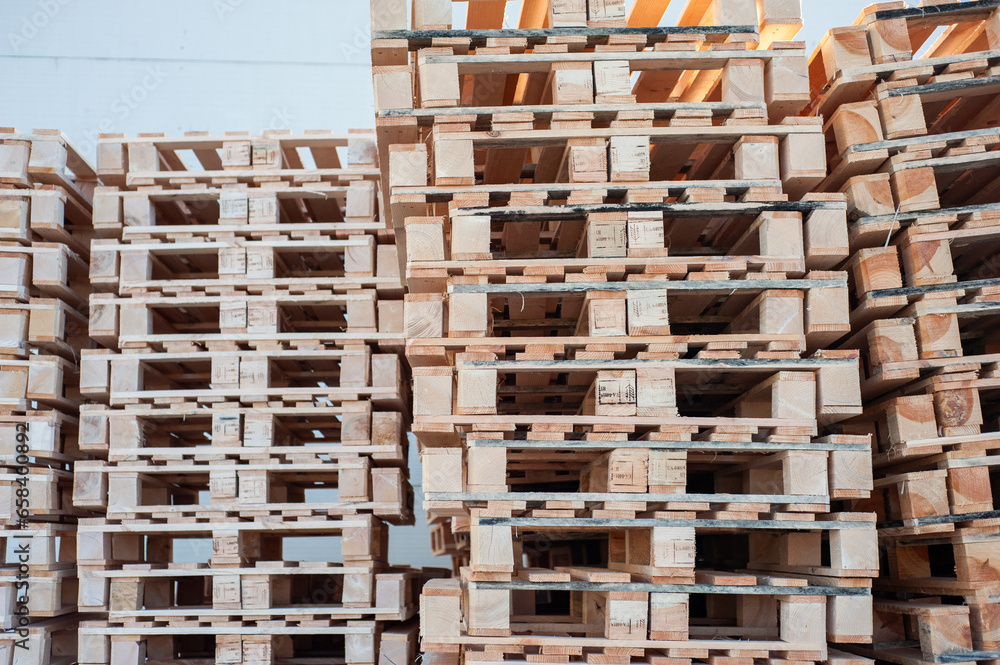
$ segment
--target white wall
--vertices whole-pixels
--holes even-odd
[[[0,22],[0,114],[3,124],[25,130],[33,128],[61,128],[88,154],[98,132],[162,132],[175,135],[185,131],[259,130],[266,128],[311,129],[369,127],[373,124],[367,2],[344,0],[168,0],[3,0]]]

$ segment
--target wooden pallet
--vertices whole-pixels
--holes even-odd
[[[871,640],[871,627],[864,614],[871,611],[871,591],[863,586],[828,584],[803,577],[706,570],[697,570],[691,583],[652,583],[632,573],[585,566],[558,566],[553,569],[521,568],[514,580],[507,582],[476,582],[468,569],[463,569],[461,588],[469,635],[494,637],[550,630],[571,633],[593,638],[669,640],[719,638],[738,635],[751,639],[767,639],[768,634],[777,636],[779,614],[818,611],[827,616],[826,629],[828,641],[857,643]],[[694,594],[703,594],[709,598],[706,609],[690,606]]]
[[[539,275],[504,275],[448,278],[447,293],[428,294],[410,293],[404,298],[403,323],[407,338],[449,338],[528,337],[557,343],[566,337],[589,338],[601,344],[630,343],[630,335],[652,340],[672,332],[699,335],[722,343],[719,350],[732,348],[726,342],[757,347],[764,338],[774,340],[768,350],[779,351],[821,347],[844,336],[851,329],[847,285],[844,273],[821,271],[807,273],[803,278],[788,278],[782,273],[739,273],[739,263],[725,267],[737,270],[700,271],[679,275],[664,274],[626,275],[595,270],[583,275],[565,274],[559,269],[542,270]]]
[[[104,184],[130,188],[160,184],[173,188],[193,183],[228,184],[233,183],[308,182],[334,182],[346,184],[356,179],[375,179],[378,175],[373,137],[369,132],[359,131],[344,135],[325,131],[310,131],[297,136],[288,131],[267,131],[260,135],[234,133],[214,137],[205,132],[189,132],[183,137],[171,138],[161,134],[145,135],[130,139],[120,135],[102,135],[98,142],[98,174]],[[301,150],[308,151],[308,160],[316,165],[306,169]],[[346,147],[346,160],[338,153]]]
[[[53,185],[61,188],[74,200],[73,204],[90,213],[93,189],[97,183],[97,175],[94,169],[63,133],[57,130],[35,129],[28,133],[21,133],[12,127],[0,128],[0,138],[4,169],[0,174],[0,182],[26,188],[32,188],[37,185]]]
[[[77,662],[77,652],[76,633],[79,623],[78,615],[69,616],[50,618],[31,623],[25,628],[26,632],[24,636],[11,632],[4,632],[0,638],[0,658],[3,662],[30,665],[72,665]]]
[[[25,454],[31,462],[41,463],[46,466],[53,463],[65,465],[81,457],[78,439],[78,418],[55,410],[49,411],[35,410],[27,414],[0,414],[0,463],[7,467],[18,467],[17,454]],[[17,448],[19,427],[28,429],[27,441],[22,441],[28,450],[19,452]]]
[[[851,358],[779,359],[674,359],[670,353],[651,358],[616,360],[605,354],[578,354],[576,359],[559,360],[525,357],[515,360],[494,360],[491,352],[468,353],[458,359],[457,367],[418,367],[413,369],[415,423],[474,422],[468,416],[499,416],[532,414],[563,417],[576,415],[595,424],[613,425],[616,418],[674,419],[679,426],[690,416],[694,425],[698,416],[729,417],[751,424],[754,419],[786,420],[788,428],[806,427],[815,434],[815,425],[805,426],[806,422],[832,423],[859,414],[860,401],[843,382],[851,378],[857,370]],[[549,383],[560,375],[569,375],[567,382]],[[691,393],[676,386],[698,385]],[[533,395],[533,399],[516,400],[520,394]],[[524,391],[509,389],[516,385],[527,386]],[[524,373],[528,373],[532,380],[519,379]]]
[[[926,537],[902,537],[887,540],[883,545],[892,557],[885,582],[879,581],[880,585],[893,592],[927,596],[939,596],[944,595],[971,598],[986,597],[993,593],[997,586],[995,567],[997,549],[1000,544],[996,526],[979,527],[973,526],[938,536],[933,534]]]
[[[342,185],[326,182],[269,183],[265,186],[253,187],[240,184],[178,189],[166,189],[160,186],[144,186],[139,191],[123,190],[116,187],[98,187],[95,192],[94,228],[103,237],[113,238],[120,237],[127,241],[161,237],[227,236],[260,237],[279,235],[308,236],[320,233],[331,234],[384,233],[387,229],[375,219],[378,199],[377,183],[367,180],[352,180]]]
[[[114,566],[132,563],[154,563],[145,559],[146,554],[136,549],[145,538],[161,539],[168,548],[162,552],[151,552],[147,555],[159,559],[156,563],[170,563],[170,541],[179,538],[200,538],[205,549],[200,553],[215,566],[232,567],[280,557],[281,538],[315,535],[330,536],[339,534],[343,536],[340,547],[343,560],[348,563],[370,564],[385,561],[388,529],[384,522],[370,515],[358,515],[336,518],[324,516],[317,518],[306,516],[276,520],[260,515],[251,521],[219,516],[209,521],[126,520],[122,523],[99,518],[81,519],[78,528],[78,561],[81,566]],[[262,543],[270,548],[262,554]]]
[[[33,349],[46,355],[56,355],[70,359],[80,349],[89,347],[87,317],[62,300],[46,298],[31,298],[26,302],[0,302],[0,327],[4,332],[4,338],[0,345],[0,352],[25,359]]]
[[[3,276],[3,285],[0,289],[0,297],[5,301],[27,302],[31,297],[45,297],[63,300],[76,310],[86,306],[86,296],[89,289],[87,282],[87,261],[62,243],[39,243],[30,246],[8,245],[0,247],[0,272]]]
[[[923,535],[948,534],[964,528],[988,529],[1000,525],[1000,512],[995,512],[990,491],[992,478],[989,473],[989,455],[981,458],[967,458],[970,465],[927,471],[916,471],[904,474],[890,475],[876,481],[876,487],[885,490],[888,508],[879,533],[888,538]]]
[[[260,347],[307,348],[332,344],[341,347],[354,343],[377,344],[380,349],[399,350],[403,343],[403,301],[380,298],[374,289],[361,289],[344,293],[322,290],[301,294],[250,295],[236,291],[214,295],[191,294],[183,295],[149,294],[120,298],[110,294],[95,294],[90,298],[90,337],[110,349],[147,349],[158,351],[188,347],[201,348],[228,343],[253,348]]]
[[[375,238],[368,235],[358,235],[343,239],[314,237],[310,240],[268,239],[259,241],[190,239],[186,241],[119,244],[111,242],[95,243],[90,272],[91,282],[99,289],[116,291],[121,295],[152,292],[178,293],[224,289],[231,291],[268,292],[283,288],[300,294],[323,288],[339,291],[372,288],[391,294],[401,290],[398,277],[393,276],[397,263],[393,251],[378,252],[383,264],[380,271],[377,266]]]
[[[65,244],[82,257],[89,254],[89,240],[93,234],[90,209],[59,186],[53,185],[38,185],[33,189],[24,189],[9,185],[0,185],[0,241],[29,245],[35,241],[59,242]]]
[[[77,463],[73,480],[73,503],[79,508],[104,509],[107,518],[115,520],[148,519],[184,522],[216,516],[336,517],[357,514],[372,513],[392,523],[412,523],[412,494],[405,471],[399,468],[376,468],[368,458],[346,459],[333,462],[304,462],[271,460],[236,464],[216,460],[208,464],[129,464]],[[326,498],[312,498],[315,492],[326,493]],[[209,495],[207,501],[202,500],[206,487]]]
[[[779,125],[765,126],[754,120],[723,126],[712,126],[710,117],[702,128],[681,126],[633,128],[629,127],[580,127],[581,121],[566,121],[544,130],[525,129],[500,132],[441,131],[438,127],[425,141],[408,145],[397,144],[389,155],[390,171],[398,174],[391,182],[393,216],[396,220],[396,204],[412,203],[402,198],[402,187],[419,188],[475,185],[477,171],[486,167],[485,179],[506,182],[526,173],[531,174],[530,184],[574,183],[628,188],[649,180],[647,188],[681,175],[692,180],[731,179],[773,179],[783,183],[791,196],[800,197],[826,176],[825,164],[815,156],[822,139],[822,126],[811,119],[789,119]],[[490,159],[513,150],[524,161],[513,175],[503,178],[489,174]],[[677,154],[675,167],[660,166],[654,150],[679,143],[690,147],[690,154]],[[475,162],[475,154],[486,154],[488,161],[482,168]],[[695,151],[697,146],[713,148],[705,157]],[[786,164],[779,169],[779,155],[785,155]],[[686,164],[692,159],[696,164],[689,170]],[[398,233],[402,219],[395,223]]]
[[[381,622],[363,621],[345,621],[343,625],[247,626],[235,621],[233,625],[174,627],[148,627],[141,629],[111,626],[102,621],[83,621],[80,630],[80,663],[88,665],[120,665],[166,660],[185,665],[207,665],[211,663],[230,665],[262,665],[273,662],[276,657],[291,663],[308,663],[320,659],[336,659],[350,665],[373,665],[378,662],[379,645],[383,642]],[[401,636],[393,635],[390,640],[399,640]]]
[[[11,561],[12,564],[26,563],[30,569],[42,572],[65,571],[74,571],[76,559],[76,525],[37,521],[29,521],[27,525],[19,529],[6,528],[0,531],[0,537],[10,552],[14,552],[18,546],[15,541],[31,538],[27,554],[28,562]],[[14,568],[8,568],[6,572],[10,572]]]
[[[81,506],[74,505],[72,498],[73,472],[63,469],[38,466],[25,467],[27,473],[17,474],[18,467],[12,465],[0,469],[0,527],[15,528],[21,521],[22,517],[31,521],[48,522],[71,522],[73,517],[86,513]],[[18,510],[18,489],[27,492],[30,499],[26,515]]]
[[[988,155],[981,154],[996,145],[996,132],[990,128],[950,131],[929,134],[924,119],[924,110],[918,100],[911,103],[913,108],[898,114],[906,117],[909,127],[895,113],[897,109],[884,109],[872,102],[845,104],[830,120],[827,127],[829,152],[836,155],[830,176],[817,187],[822,191],[846,190],[861,205],[857,208],[860,216],[875,212],[873,205],[887,205],[894,199],[902,213],[931,210],[927,204],[935,200],[932,192],[908,189],[922,181],[926,183],[931,172],[918,170],[927,167],[940,175],[941,185],[953,185],[966,164],[987,168],[991,165]],[[892,133],[900,135],[886,139],[882,125],[897,122],[905,127]],[[962,195],[947,193],[941,191],[946,201],[962,205]]]
[[[579,663],[598,657],[618,663],[625,663],[624,656],[617,654],[609,654],[606,649],[596,653],[592,649],[586,654],[573,648],[571,655],[560,653],[569,649],[561,645],[542,646],[537,644],[521,650],[509,648],[509,645],[493,645],[495,649],[488,651],[473,651],[467,650],[461,655],[469,662],[496,662],[497,653],[502,654],[503,660],[499,662],[521,665],[528,663],[543,663],[547,665],[555,665],[568,662]],[[661,652],[652,651],[644,658],[639,658],[635,650],[628,655],[629,663],[640,663],[644,665],[653,665],[662,662],[664,658],[686,665],[696,662],[701,651],[691,651],[691,657],[677,648],[669,658]],[[833,665],[872,665],[876,661],[861,656],[828,647],[826,659],[817,662]],[[456,649],[454,652],[439,651],[422,653],[422,661],[439,665],[458,665],[460,656]],[[704,650],[706,654],[702,659],[717,659],[735,657],[727,650],[718,651]],[[790,662],[784,657],[790,654],[784,653],[768,660],[778,663]],[[757,657],[755,653],[750,652],[749,658]]]
[[[629,78],[635,73],[654,71],[679,77],[686,73],[714,71],[716,78],[711,84],[721,90],[722,102],[756,101],[773,102],[765,93],[765,67],[787,70],[799,65],[804,53],[796,43],[784,48],[756,50],[736,32],[724,36],[716,32],[713,36],[727,39],[727,46],[701,49],[706,40],[698,33],[688,36],[694,38],[650,47],[651,34],[622,36],[611,49],[567,43],[563,35],[553,35],[553,40],[563,42],[536,45],[530,54],[522,52],[529,42],[511,33],[507,46],[473,47],[460,38],[452,45],[415,48],[417,65],[411,72],[419,87],[421,108],[460,106],[467,97],[462,94],[459,76],[470,75],[480,87],[490,88],[490,77],[501,77],[540,74],[542,87],[551,72],[549,88],[541,91],[541,102],[548,100],[555,105],[620,103],[633,98]],[[799,89],[782,92],[789,95],[797,93],[804,98],[805,86],[800,83]],[[410,45],[418,43],[421,36],[411,34]],[[385,109],[400,108],[387,105]],[[392,72],[399,76],[398,68]]]
[[[464,591],[458,579],[428,582],[421,600],[421,626],[424,652],[458,652],[460,648],[468,659],[479,660],[484,649],[512,655],[514,662],[534,661],[528,654],[559,653],[579,658],[586,653],[599,654],[605,658],[637,657],[653,658],[656,653],[669,657],[706,659],[713,656],[782,658],[781,652],[797,660],[820,661],[826,657],[825,598],[804,596],[786,597],[770,604],[753,595],[748,603],[759,620],[754,627],[727,627],[713,623],[703,632],[711,637],[696,639],[698,619],[691,619],[691,639],[686,638],[688,620],[683,600],[670,593],[649,596],[648,592],[612,591],[591,594],[590,602],[585,605],[576,604],[576,611],[569,615],[534,617],[530,609],[524,623],[511,624],[509,629],[493,627],[507,619],[500,598],[517,595],[506,590],[479,590],[468,597],[483,596],[484,603],[462,607]],[[459,623],[464,619],[469,622],[466,629]],[[651,612],[647,609],[655,602],[657,607]],[[590,572],[586,569],[580,569],[580,576]],[[646,616],[639,608],[647,606]],[[560,573],[569,578],[572,572]],[[782,628],[777,626],[779,614]],[[735,634],[740,638],[726,637]]]
[[[113,409],[90,404],[81,409],[79,445],[85,450],[112,462],[147,461],[151,463],[200,463],[228,459],[260,460],[265,459],[317,462],[324,459],[370,455],[384,464],[402,466],[406,458],[405,415],[399,412],[377,410],[368,402],[348,402],[338,405],[297,404],[293,406],[226,406],[217,402],[206,409],[194,403],[180,404],[180,408],[162,409],[139,405]]]
[[[82,568],[80,574],[88,588],[86,611],[109,612],[108,621],[114,625],[135,626],[149,622],[180,626],[190,622],[226,622],[241,614],[252,620],[308,621],[311,614],[316,620],[339,621],[373,618],[381,620],[404,620],[414,615],[422,579],[418,571],[304,562],[297,564],[277,560],[241,568],[212,568],[204,564],[128,565],[120,569]]]
[[[771,257],[772,261],[801,259],[803,241],[809,269],[827,269],[847,257],[845,202],[839,195],[816,196],[789,203],[784,195],[759,196],[736,202],[726,201],[723,187],[709,192],[688,191],[675,198],[669,189],[630,192],[622,203],[588,202],[572,193],[567,203],[539,201],[514,193],[506,205],[492,205],[484,195],[477,206],[465,195],[466,207],[452,209],[448,217],[408,217],[404,223],[412,242],[406,258],[412,269],[428,269],[445,262],[447,268],[481,268],[523,265],[586,265],[582,258],[599,258],[613,260],[675,256],[675,260],[698,260],[675,250],[688,250],[700,245],[710,254],[731,259],[743,256]],[[782,234],[789,236],[784,243],[778,242]],[[497,242],[490,236],[499,230]],[[523,255],[538,250],[538,256]]]
[[[948,382],[948,375],[970,371],[980,373],[985,377],[992,375],[992,367],[996,360],[993,354],[974,353],[977,349],[988,348],[990,331],[990,318],[971,323],[972,313],[977,310],[987,315],[995,308],[988,300],[982,308],[978,302],[957,305],[945,302],[940,305],[931,300],[928,307],[921,307],[923,321],[917,322],[912,318],[878,320],[863,329],[867,344],[861,345],[863,354],[870,358],[866,379],[863,384],[863,393],[873,397],[923,378],[922,386],[933,386],[936,380]],[[924,343],[930,348],[929,337],[941,331],[928,324],[942,321],[953,324],[950,330],[945,328],[946,337],[941,335],[943,349],[928,348],[927,357],[920,358],[919,343]],[[969,355],[964,355],[958,332],[961,328],[976,345],[969,348]]]
[[[79,403],[78,378],[79,368],[64,358],[57,356],[32,355],[26,359],[0,360],[0,372],[4,377],[4,387],[0,400],[0,408],[5,413],[17,413],[26,414],[35,410],[34,403],[39,403],[44,408],[53,408],[72,415]]]
[[[627,434],[609,435],[605,442],[538,438],[530,440],[492,439],[469,433],[464,450],[455,448],[425,448],[422,452],[424,505],[432,515],[456,516],[456,502],[462,503],[457,515],[469,515],[465,509],[512,501],[525,505],[526,516],[541,515],[547,510],[571,511],[587,518],[615,510],[747,511],[776,512],[828,512],[831,497],[865,499],[872,489],[867,468],[872,457],[865,437],[835,436],[831,440],[804,443],[789,451],[793,444],[756,444],[751,441],[707,441],[700,452],[694,441],[630,441]]]
[[[143,403],[165,406],[187,402],[211,403],[216,402],[264,403],[272,401],[297,402],[355,402],[369,399],[377,406],[401,411],[404,407],[403,372],[398,356],[391,354],[372,354],[369,346],[353,345],[343,349],[323,350],[283,349],[242,352],[238,350],[213,350],[201,352],[163,352],[110,354],[98,352],[81,357],[81,392],[94,398],[104,397],[113,406]]]
[[[829,115],[839,104],[860,100],[877,82],[887,80],[899,70],[910,76],[929,78],[942,73],[949,74],[955,71],[954,64],[987,59],[997,47],[995,27],[997,3],[987,0],[972,2],[954,2],[938,3],[930,12],[920,8],[908,8],[903,2],[884,2],[867,7],[852,26],[830,30],[809,60],[810,84],[813,100],[808,109],[813,113]],[[919,53],[938,27],[947,27],[947,32],[923,53]],[[895,80],[905,77],[896,75]]]
[[[992,617],[996,610],[991,604],[949,605],[933,601],[897,601],[885,600],[874,603],[877,629],[872,647],[851,645],[850,649],[861,654],[877,657],[887,662],[900,663],[988,660],[1000,655],[993,633],[995,629]]]
[[[88,571],[87,575],[106,580],[102,608],[111,610],[107,621],[83,621],[80,642],[80,663],[127,663],[146,651],[146,657],[157,658],[151,649],[166,649],[159,656],[198,658],[208,645],[215,645],[215,662],[260,662],[254,658],[269,658],[272,647],[277,656],[294,663],[320,657],[335,657],[338,649],[348,663],[369,663],[380,649],[388,655],[415,651],[415,623],[403,621],[414,613],[421,585],[441,572],[401,569],[380,571],[369,568],[278,562],[247,569],[209,569],[187,566],[145,569],[134,567],[119,571]],[[228,661],[230,651],[242,644],[244,660]],[[248,656],[249,643],[264,651]],[[174,584],[182,607],[174,608]]]
[[[877,568],[877,551],[873,513],[838,513],[805,517],[792,513],[773,513],[747,519],[737,511],[712,513],[653,511],[642,517],[633,516],[580,518],[574,516],[512,517],[517,502],[508,502],[508,508],[473,509],[470,524],[470,569],[482,581],[507,581],[517,571],[513,554],[529,543],[558,539],[609,539],[607,567],[644,576],[651,580],[684,583],[695,575],[695,540],[723,534],[740,534],[737,541],[748,543],[749,568],[784,573],[795,573],[839,577],[864,577],[873,575]],[[824,550],[829,553],[829,565],[823,565]]]
[[[38,619],[66,616],[76,612],[78,588],[77,571],[73,569],[48,570],[41,566],[30,566],[28,589],[30,593],[27,604],[32,623],[36,623]],[[0,589],[4,595],[4,610],[0,615],[0,621],[5,628],[9,629],[20,625],[20,617],[14,610],[16,597],[23,596],[25,577],[18,578],[18,570],[0,571]]]

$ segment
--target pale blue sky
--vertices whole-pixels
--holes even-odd
[[[288,129],[332,129],[336,131],[374,126],[369,49],[369,2],[365,0],[131,0],[4,0],[0,20],[0,125],[19,129],[52,128],[64,130],[84,154],[92,157],[98,132],[117,132],[132,136],[142,132],[164,132],[171,136],[198,129],[215,133],[237,130]],[[851,24],[869,0],[802,0],[806,25],[798,38],[806,41],[810,53],[827,28]],[[430,557],[428,532],[419,513],[416,529],[392,528],[390,554],[392,562],[421,566],[447,565],[445,560]],[[675,0],[664,20],[673,24],[685,1]],[[520,2],[510,2],[508,14],[515,25]],[[464,5],[455,3],[456,21],[464,25]],[[414,469],[419,508],[419,469]]]

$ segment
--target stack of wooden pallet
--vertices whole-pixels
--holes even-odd
[[[825,114],[831,174],[818,190],[848,194],[853,289],[852,336],[844,346],[863,349],[865,413],[844,426],[844,432],[873,434],[877,493],[857,508],[880,513],[879,541],[885,554],[880,598],[875,604],[874,648],[858,651],[900,664],[1000,659],[1000,534],[991,483],[1000,441],[997,404],[997,323],[1000,318],[1000,187],[998,90],[1000,83],[1000,2],[989,0],[907,8],[903,1],[870,5],[852,26],[830,30],[809,64],[813,112]]]
[[[77,387],[79,349],[87,347],[87,265],[92,226],[92,196],[97,174],[61,133],[44,129],[22,134],[11,128],[0,128],[0,397],[0,535],[5,551],[0,579],[0,628],[0,663],[54,664],[75,651],[77,575],[75,564],[76,517],[85,513],[71,505],[71,465],[81,454],[77,442],[79,395]]]
[[[82,355],[81,391],[95,402],[82,411],[80,447],[101,460],[77,465],[73,487],[75,505],[104,513],[105,517],[82,520],[79,533],[80,608],[100,615],[80,628],[80,664],[138,665],[150,661],[264,664],[333,658],[348,664],[374,664],[381,650],[404,663],[416,646],[415,614],[421,573],[387,566],[388,524],[412,524],[412,493],[405,463],[409,408],[402,360],[402,288],[393,236],[378,214],[378,173],[374,137],[370,131],[338,135],[327,132],[165,136],[104,136],[98,145],[98,172],[104,184],[95,194],[95,228],[102,238],[93,243],[90,266],[92,284],[90,335],[105,347]]]
[[[858,651],[895,663],[970,661],[1000,659],[1000,534],[992,484],[1000,440],[997,403],[1000,302],[1000,152],[1000,103],[1000,1],[982,0],[907,8],[903,1],[870,5],[852,26],[830,30],[811,59],[812,112],[825,114],[831,174],[816,190],[846,193],[849,205],[852,291],[852,335],[842,345],[863,350],[864,415],[844,425],[844,432],[874,434],[875,493],[870,501],[858,503],[858,509],[878,511],[880,544],[884,552],[880,599],[875,602],[874,647]]]
[[[435,524],[435,549],[455,553],[457,578],[427,584],[420,600],[424,662],[638,663],[863,661],[827,645],[871,641],[871,578],[878,568],[874,512],[851,512],[849,501],[869,497],[872,483],[869,436],[834,433],[838,423],[862,413],[857,352],[824,350],[850,331],[847,274],[830,270],[849,258],[845,196],[808,192],[827,177],[822,122],[796,116],[811,102],[803,44],[789,40],[801,25],[797,2],[689,0],[676,27],[658,27],[667,2],[592,0],[523,1],[517,29],[501,29],[506,2],[469,2],[465,30],[454,30],[450,0],[415,0],[409,25],[405,0],[372,0],[373,64],[382,182],[403,254],[407,287],[404,320],[414,391],[414,433],[422,448],[424,502]]]
[[[858,650],[897,663],[986,660],[1000,658],[1000,534],[991,483],[1000,441],[996,401],[1000,268],[995,257],[1000,246],[1000,172],[997,92],[1000,80],[1000,2],[992,0],[908,8],[900,1],[868,6],[853,26],[831,30],[813,57],[810,69],[814,112],[828,114],[827,138],[833,173],[819,189],[846,192],[851,219],[852,335],[845,345],[863,350],[865,413],[845,426],[843,431],[875,435],[876,494],[857,508],[878,511],[880,544],[885,553],[880,599],[875,603],[874,648]]]

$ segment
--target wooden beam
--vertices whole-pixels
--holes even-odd
[[[706,20],[712,13],[713,0],[688,0],[677,25],[706,25],[710,22]]]
[[[506,0],[477,0],[468,2],[466,29],[472,30],[477,29],[499,29],[503,27],[506,8]]]
[[[669,5],[671,0],[636,0],[629,12],[627,19],[627,25],[630,27],[650,27],[659,25],[665,12]]]
[[[549,0],[523,0],[518,22],[518,28],[522,29],[541,28],[548,28]]]

